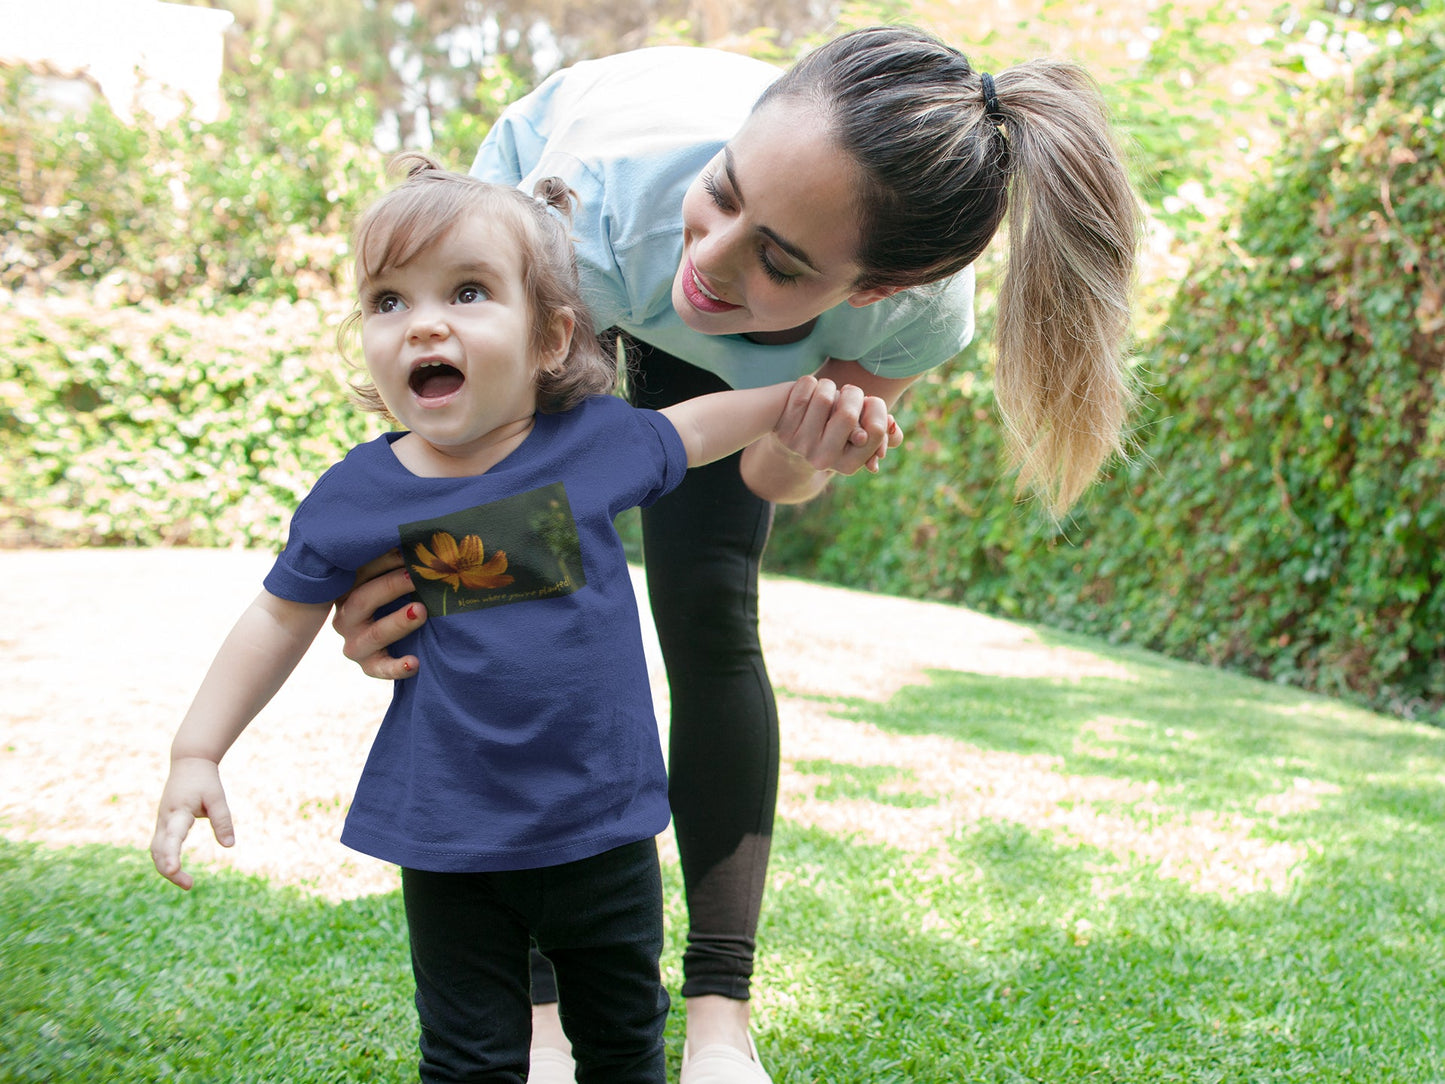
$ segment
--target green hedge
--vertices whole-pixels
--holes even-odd
[[[962,361],[951,374],[936,374],[913,393],[902,417],[910,439],[881,477],[854,480],[814,506],[784,513],[774,543],[774,566],[900,594],[960,600],[983,609],[1093,633],[1359,700],[1403,715],[1445,721],[1445,164],[1445,19],[1432,15],[1403,26],[1403,41],[1377,55],[1311,105],[1275,167],[1181,287],[1166,326],[1140,353],[1149,393],[1141,409],[1137,458],[1095,489],[1060,532],[1015,503],[998,471],[999,443],[990,386]]]
[[[84,116],[55,115],[25,70],[0,68],[0,285],[13,289],[105,281],[130,300],[292,298],[315,296],[345,284],[347,236],[357,214],[384,188],[385,156],[371,145],[376,111],[351,77],[338,69],[320,80],[278,70],[260,86],[230,81],[225,115],[213,122],[183,121],[161,125],[141,111],[133,123],[123,122],[100,100]]]
[[[385,156],[371,144],[376,112],[350,75],[335,67],[322,79],[262,65],[227,83],[228,106],[220,120],[159,125],[143,114],[126,124],[99,102],[83,117],[52,113],[25,70],[6,70],[0,82],[0,288],[0,340],[8,344],[0,362],[0,543],[66,546],[116,544],[277,545],[293,506],[327,465],[378,426],[350,403],[335,333],[349,303],[337,299],[349,289],[348,233],[356,216],[385,186]]]
[[[105,307],[88,298],[34,300],[0,295],[0,379],[0,542],[64,546],[119,544],[278,545],[291,511],[322,470],[353,444],[378,431],[379,421],[352,406],[346,388],[350,373],[334,344],[343,309],[311,302],[260,303],[221,316],[178,307]]]

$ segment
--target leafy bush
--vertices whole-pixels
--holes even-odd
[[[0,284],[11,286],[108,279],[123,286],[129,299],[170,299],[178,296],[300,298],[335,288],[344,278],[347,235],[357,213],[382,189],[385,157],[372,146],[374,111],[351,77],[336,68],[323,80],[277,71],[258,92],[237,81],[227,85],[227,115],[212,124],[194,121],[159,126],[142,112],[134,123],[123,122],[100,100],[82,117],[51,118],[40,103],[25,71],[9,70],[0,88],[0,213],[5,243],[0,252]]]
[[[377,431],[377,422],[349,402],[345,367],[335,354],[334,339],[343,311],[335,304],[263,302],[220,317],[182,308],[96,306],[89,298],[39,303],[12,295],[0,305],[0,337],[11,345],[0,357],[0,541],[68,546],[113,544],[278,545],[291,511],[322,471],[349,447]]]
[[[1152,391],[1140,414],[1140,455],[1091,493],[1063,530],[1017,505],[1000,468],[1001,447],[990,380],[979,360],[991,326],[989,266],[982,271],[979,347],[949,369],[927,375],[899,412],[910,441],[880,477],[841,484],[809,508],[782,510],[771,559],[783,569],[902,594],[961,600],[990,611],[1085,630],[1361,699],[1406,714],[1445,716],[1445,569],[1442,335],[1445,331],[1444,17],[1436,3],[1392,47],[1314,105],[1269,179],[1245,204],[1233,229],[1216,235],[1139,362]],[[78,122],[46,118],[22,73],[0,82],[0,287],[85,283],[83,300],[0,295],[0,332],[12,346],[0,361],[0,541],[52,544],[274,544],[296,499],[340,452],[375,429],[348,404],[331,344],[350,222],[383,185],[372,100],[338,67],[322,78],[286,76],[258,59],[227,91],[231,110],[215,124],[125,126],[102,107]],[[480,108],[449,119],[444,147],[462,169],[491,109],[520,88],[501,68],[478,81]],[[1166,166],[1193,162],[1191,144],[1147,111],[1125,119]],[[1212,54],[1174,40],[1159,63]]]
[[[1154,386],[1141,414],[1140,456],[1098,487],[1061,532],[1016,507],[997,471],[999,445],[989,382],[968,371],[934,375],[917,390],[902,418],[911,440],[882,477],[848,485],[817,507],[785,514],[774,556],[786,568],[898,593],[959,599],[984,609],[1093,632],[1331,693],[1351,695],[1403,715],[1445,718],[1445,282],[1445,17],[1429,14],[1407,25],[1399,41],[1360,67],[1348,83],[1326,90],[1300,122],[1272,174],[1246,201],[1231,232],[1221,234],[1180,290],[1164,330],[1146,345],[1140,361]]]

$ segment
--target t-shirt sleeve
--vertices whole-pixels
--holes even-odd
[[[874,345],[853,359],[870,372],[886,378],[909,378],[938,366],[963,351],[974,337],[974,269],[970,266],[947,280],[914,288],[898,307],[898,316],[890,319]],[[843,353],[833,348],[829,356],[844,358]],[[880,308],[880,316],[888,310]]]
[[[492,126],[479,148],[469,172],[473,176],[488,182],[517,187],[541,156],[546,144],[545,131],[549,105],[562,77],[559,72],[531,93],[509,106]]]
[[[581,484],[592,487],[597,494],[603,494],[611,517],[631,507],[647,507],[677,487],[687,474],[687,453],[681,437],[670,421],[658,411],[635,407],[615,395],[596,395],[575,408],[575,424],[585,436],[572,445],[575,474]]]
[[[635,407],[634,412],[640,423],[653,433],[660,457],[662,469],[657,484],[637,502],[639,507],[647,507],[679,485],[685,476],[688,468],[686,448],[675,426],[658,411]]]
[[[329,548],[324,540],[355,515],[355,503],[344,499],[332,468],[301,503],[292,518],[286,544],[263,581],[265,589],[278,597],[292,601],[311,604],[332,602],[350,589],[354,585],[355,569],[342,568],[324,554]]]

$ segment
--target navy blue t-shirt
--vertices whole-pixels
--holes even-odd
[[[676,431],[662,415],[600,395],[563,414],[538,414],[532,432],[513,453],[481,476],[425,479],[409,473],[390,448],[398,433],[358,446],[323,476],[295,512],[286,546],[264,582],[273,595],[302,602],[331,602],[351,587],[356,568],[399,545],[429,620],[392,650],[419,657],[418,675],[394,684],[393,700],[371,749],[341,839],[356,850],[407,867],[439,872],[527,869],[573,861],[659,834],[669,821],[665,774],[631,579],[613,521],[626,508],[648,505],[681,482],[687,455]]]

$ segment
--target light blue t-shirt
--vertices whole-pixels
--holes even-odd
[[[826,359],[855,360],[877,375],[906,379],[938,365],[961,351],[973,335],[973,268],[942,282],[907,290],[860,309],[843,304],[824,313],[804,340],[786,345],[759,345],[739,335],[706,336],[685,326],[671,304],[672,283],[682,255],[682,201],[688,187],[745,121],[759,95],[781,72],[770,64],[733,53],[690,47],[657,47],[584,62],[557,73],[504,112],[480,147],[470,173],[485,180],[517,186],[530,193],[537,179],[551,175],[564,179],[580,197],[572,225],[584,293],[598,328],[618,327],[639,339],[717,375],[733,387],[754,387],[785,381],[816,370]]]

